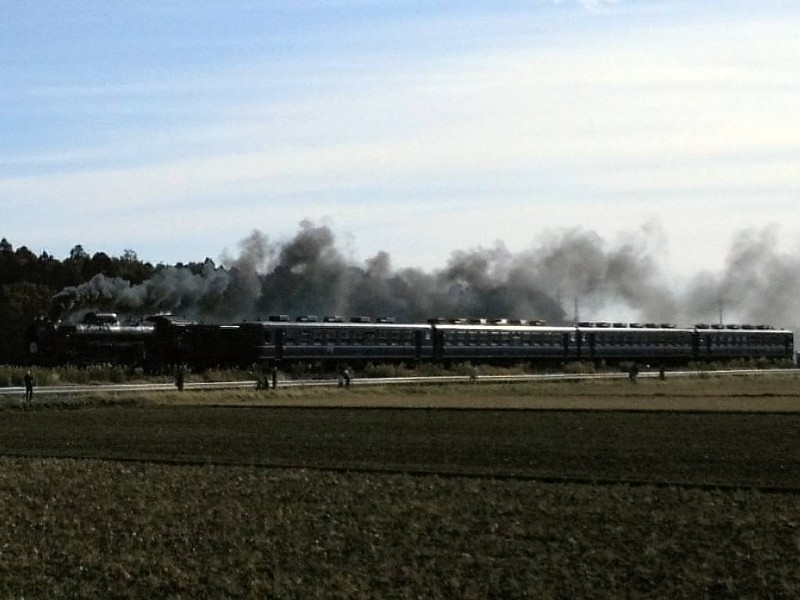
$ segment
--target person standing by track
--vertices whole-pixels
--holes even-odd
[[[25,400],[27,404],[32,402],[34,382],[33,376],[31,370],[27,370],[26,374],[24,376],[25,396]]]

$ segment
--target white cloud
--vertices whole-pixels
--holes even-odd
[[[737,22],[658,26],[612,34],[582,31],[504,48],[451,56],[415,57],[386,64],[363,58],[357,69],[348,67],[349,56],[319,62],[296,74],[296,62],[234,69],[220,86],[250,90],[190,126],[125,137],[107,147],[75,149],[66,161],[106,155],[111,167],[0,179],[1,212],[29,210],[48,236],[101,239],[109,223],[124,223],[131,248],[159,237],[159,223],[179,223],[173,234],[185,249],[195,235],[214,252],[257,227],[291,232],[301,218],[331,218],[339,231],[351,233],[357,248],[368,256],[383,248],[407,264],[444,260],[451,249],[503,240],[520,249],[546,228],[578,225],[608,233],[636,227],[656,216],[669,236],[672,268],[681,272],[720,262],[735,229],[758,222],[780,222],[787,236],[800,235],[800,225],[793,209],[800,183],[795,161],[800,153],[800,114],[795,108],[800,85],[796,21],[761,18]],[[33,221],[14,215],[30,231]],[[275,89],[292,91],[275,101]],[[274,78],[277,89],[258,83]],[[54,201],[62,208],[52,216]]]

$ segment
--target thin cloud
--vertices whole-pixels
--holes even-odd
[[[522,15],[509,36],[508,15],[491,14],[489,30],[474,34],[479,15],[449,15],[436,19],[378,20],[377,27],[340,52],[302,52],[195,67],[168,79],[158,68],[121,83],[48,82],[29,91],[41,110],[69,111],[87,101],[99,124],[82,137],[79,126],[68,145],[21,148],[9,143],[0,159],[0,210],[11,241],[40,230],[43,248],[48,239],[115,240],[108,223],[125,223],[126,248],[153,244],[161,223],[183,222],[186,231],[175,232],[180,250],[213,254],[261,220],[269,230],[290,231],[300,218],[327,216],[355,238],[358,251],[370,255],[386,239],[396,260],[444,261],[449,252],[472,241],[488,245],[499,239],[519,247],[543,228],[584,220],[607,232],[622,220],[636,225],[657,214],[682,263],[687,240],[723,219],[722,241],[703,260],[719,260],[737,222],[760,218],[782,223],[787,237],[800,232],[790,199],[800,187],[800,175],[793,166],[800,151],[800,117],[795,107],[798,88],[795,14],[725,15],[725,20],[659,20],[652,3],[646,19],[582,14],[611,4],[604,2],[565,2],[577,28],[558,22],[563,10],[529,14],[517,5],[513,15]],[[421,248],[407,248],[407,231],[419,233]],[[415,48],[414,34],[423,29],[425,41]],[[615,29],[587,25],[600,19]],[[457,218],[459,227],[441,226]]]

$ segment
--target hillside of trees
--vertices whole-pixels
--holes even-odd
[[[165,266],[140,261],[133,250],[125,250],[122,256],[110,256],[103,252],[87,253],[81,245],[76,245],[65,259],[59,259],[45,252],[37,255],[24,246],[16,248],[4,237],[0,242],[0,364],[24,364],[26,357],[24,345],[24,333],[26,328],[36,316],[48,314],[53,296],[68,286],[75,286],[101,273],[109,277],[119,277],[136,284],[148,279]]]

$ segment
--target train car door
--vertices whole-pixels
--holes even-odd
[[[570,360],[570,351],[572,347],[573,340],[575,344],[575,351],[578,357],[580,357],[580,347],[581,345],[579,333],[574,332],[566,332],[562,334],[562,359],[565,361]]]
[[[285,355],[285,340],[286,338],[285,331],[282,327],[274,330],[275,355],[277,360],[282,360]]]
[[[416,359],[419,360],[422,356],[422,350],[424,338],[424,331],[420,330],[414,330],[414,354]]]

